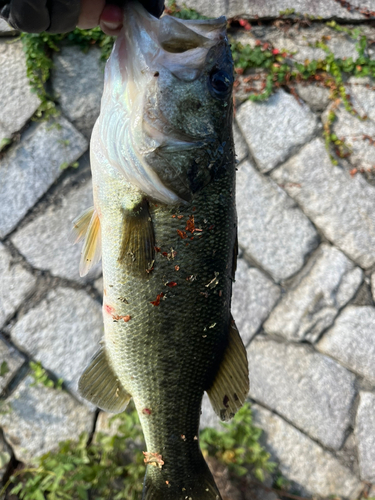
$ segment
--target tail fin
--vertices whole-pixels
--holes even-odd
[[[188,482],[175,482],[163,479],[157,474],[150,474],[149,465],[145,476],[143,491],[142,500],[183,500],[187,499],[198,500],[222,500],[221,496],[210,471],[205,461],[201,471],[194,477],[192,476],[188,478]]]

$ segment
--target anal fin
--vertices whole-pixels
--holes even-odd
[[[230,325],[228,344],[214,381],[207,393],[213,408],[218,416],[225,421],[233,417],[239,408],[241,408],[245,401],[249,391],[249,375],[247,355],[246,350],[233,319]]]
[[[125,410],[131,398],[131,396],[122,386],[109,365],[105,354],[105,350],[102,346],[93,357],[81,376],[78,383],[78,389],[81,396],[103,410],[113,413],[120,413]]]
[[[130,274],[147,278],[153,265],[155,249],[155,241],[153,225],[149,211],[147,200],[143,199],[133,210],[124,210],[124,224],[123,237],[120,254],[118,260],[126,264]]]

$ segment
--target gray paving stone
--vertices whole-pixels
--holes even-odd
[[[280,296],[280,289],[260,271],[255,268],[250,268],[244,259],[238,259],[237,263],[236,280],[233,286],[232,307],[231,306],[232,315],[238,328],[244,344],[247,345],[261,326],[272,310]]]
[[[101,264],[97,265],[82,279],[79,275],[79,265],[82,243],[73,245],[69,242],[68,237],[72,227],[72,221],[85,210],[93,205],[92,192],[92,182],[88,181],[71,191],[66,196],[62,196],[58,204],[50,206],[42,213],[15,233],[12,237],[12,241],[25,258],[36,268],[50,271],[53,275],[83,283],[94,279],[101,274]]]
[[[282,475],[292,482],[292,489],[305,496],[318,495],[323,497],[338,496],[353,500],[357,498],[363,486],[357,478],[332,455],[321,448],[318,444],[276,415],[258,405],[252,405],[254,423],[264,430],[265,434],[262,439],[265,443],[267,450],[271,453],[272,459],[278,463]]]
[[[334,358],[342,364],[346,366],[351,370],[366,378],[375,385],[375,308],[368,306],[354,306],[348,305],[337,318],[333,326],[323,337],[317,346],[320,351]]]
[[[239,30],[233,34],[233,38],[245,45],[255,46],[256,40],[260,40],[263,43],[267,41],[282,52],[286,51],[291,53],[288,59],[302,63],[306,60],[315,60],[324,59],[328,56],[322,49],[314,46],[316,42],[320,42],[325,36],[325,42],[336,58],[347,58],[352,57],[355,61],[358,57],[358,52],[356,48],[357,41],[352,39],[343,32],[340,33],[327,26],[323,23],[313,23],[305,27],[297,23],[293,25],[279,26],[278,23],[274,24],[260,25],[253,23],[251,31],[245,31]],[[370,39],[374,38],[375,30],[372,26],[361,25],[362,34]],[[374,58],[375,50],[370,46],[368,52],[369,57]],[[317,88],[316,85],[310,86]]]
[[[330,101],[329,96],[330,91],[327,88],[316,85],[297,84],[295,88],[298,94],[307,104],[312,110],[317,112],[322,111],[327,107]]]
[[[203,429],[207,427],[214,428],[218,430],[224,429],[220,423],[221,422],[219,418],[214,411],[210,402],[207,394],[204,393],[202,404],[200,422],[200,429]]]
[[[59,117],[56,122],[46,122],[32,125],[23,136],[20,144],[13,148],[9,152],[0,162],[0,238],[5,236],[16,227],[18,223],[62,173],[60,166],[64,163],[73,163],[84,153],[88,146],[87,140],[63,117]]]
[[[275,281],[284,280],[296,273],[303,265],[306,255],[316,247],[318,242],[318,236],[313,226],[307,218],[289,197],[274,183],[260,174],[248,160],[241,165],[237,174],[237,206],[239,222],[239,244],[251,258],[271,275]]]
[[[8,25],[5,20],[1,19],[0,20],[0,37],[4,36],[5,37],[11,35],[17,34],[17,31],[12,28],[12,27]]]
[[[314,352],[305,345],[288,344],[278,343],[268,338],[256,337],[251,343],[248,349],[249,368],[251,384],[250,391],[251,397],[275,411],[312,437],[328,447],[338,450],[344,442],[346,430],[350,423],[350,414],[355,395],[355,376],[330,358]]]
[[[64,115],[87,137],[90,137],[93,126],[99,114],[104,80],[104,62],[100,60],[101,54],[100,48],[92,47],[86,54],[77,46],[64,47],[54,55],[54,66],[52,74],[52,83],[54,92],[56,93]]]
[[[66,392],[59,390],[48,388],[42,385],[32,386],[33,378],[29,375],[7,400],[11,411],[0,415],[0,423],[7,441],[12,447],[17,459],[26,463],[37,457],[57,448],[59,442],[69,439],[77,440],[82,432],[91,432],[95,414],[85,406],[77,402]]]
[[[375,394],[368,392],[360,392],[360,401],[357,413],[355,430],[358,446],[360,471],[362,479],[375,484],[375,399]]]
[[[317,128],[317,120],[306,105],[298,103],[294,97],[281,90],[264,102],[246,101],[239,109],[237,113],[237,122],[246,139],[251,152],[261,172],[267,172],[286,159],[302,145],[311,139]]]
[[[345,306],[358,290],[363,278],[363,271],[354,265],[341,251],[327,244],[322,244],[303,269],[294,279],[290,289],[282,299],[265,323],[264,328],[267,333],[282,336],[291,341],[298,341],[307,340],[314,343],[323,331],[332,324],[340,309]]]
[[[234,122],[233,131],[235,147],[236,158],[239,163],[248,155],[247,146],[246,142],[236,122]]]
[[[45,299],[21,318],[14,326],[11,331],[11,338],[14,343],[35,359],[40,361],[44,367],[50,370],[58,377],[62,377],[72,391],[76,391],[78,379],[92,356],[97,351],[103,332],[101,309],[100,305],[83,291],[60,287],[50,291]]]
[[[0,377],[0,393],[2,392],[8,383],[22,365],[25,360],[24,356],[22,355],[1,336],[0,337],[0,367],[5,361],[8,372],[1,376]]]
[[[228,3],[223,0],[216,0],[209,2],[202,0],[185,0],[184,5],[197,10],[201,13],[209,17],[215,17],[221,15],[232,17],[238,16],[248,18],[270,18],[278,17],[281,12],[293,7],[296,13],[304,15],[317,17],[325,19],[335,18],[342,19],[365,19],[365,17],[356,12],[349,12],[338,3],[334,1],[321,0],[317,0],[313,2],[306,0],[294,0],[292,4],[289,0],[275,0],[271,2],[260,0],[254,0],[250,2],[243,0],[231,0]],[[351,5],[359,7],[366,7],[371,10],[375,10],[375,0],[351,0]]]
[[[101,277],[94,281],[94,286],[101,296],[103,295],[103,278]]]
[[[35,112],[40,103],[39,98],[31,91],[26,74],[26,63],[21,41],[15,42],[9,44],[7,40],[0,38],[0,100],[1,104],[0,127],[0,149],[3,140],[11,138],[12,134],[20,130]]]
[[[12,455],[12,451],[3,438],[1,434],[0,437],[0,481],[2,481],[5,473],[6,473],[9,464],[11,460]]]
[[[30,294],[34,289],[36,282],[36,278],[22,267],[22,265],[13,263],[11,255],[4,245],[0,242],[0,329]]]
[[[338,166],[334,166],[331,162],[322,140],[316,138],[286,163],[271,173],[272,178],[301,206],[305,213],[325,235],[332,242],[337,246],[359,265],[365,268],[372,266],[375,262],[375,228],[374,224],[375,216],[375,188],[371,186],[360,176],[351,177],[348,171]]]

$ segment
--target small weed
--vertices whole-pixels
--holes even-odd
[[[305,60],[303,64],[295,61],[292,53],[274,48],[267,42],[263,43],[257,39],[255,47],[234,42],[231,44],[233,57],[237,74],[242,75],[248,70],[257,69],[263,69],[262,81],[260,92],[256,92],[254,88],[249,86],[243,90],[249,92],[249,99],[255,101],[264,101],[281,86],[288,88],[294,96],[293,84],[305,81],[317,83],[326,87],[330,90],[330,97],[336,106],[341,102],[349,113],[364,121],[367,116],[360,116],[353,106],[345,86],[345,82],[350,76],[359,77],[369,76],[375,78],[375,61],[368,56],[368,40],[362,33],[360,28],[351,29],[338,25],[334,20],[325,24],[332,29],[344,33],[357,42],[356,49],[358,54],[357,58],[336,58],[326,42],[331,38],[326,36],[311,46],[319,48],[325,52],[325,58],[316,60]],[[336,118],[335,111],[331,111],[327,121],[324,126],[324,138],[333,163],[338,164],[333,153],[340,158],[345,158],[351,155],[351,148],[344,140],[337,137],[332,130],[332,125]],[[260,79],[259,75],[244,76],[244,83]]]
[[[51,34],[47,33],[35,34],[22,33],[21,38],[26,56],[27,75],[33,92],[37,94],[41,101],[39,108],[35,114],[34,119],[39,120],[46,120],[59,114],[56,105],[54,96],[48,93],[46,89],[46,82],[48,81],[53,64],[52,56],[54,52],[60,51],[62,44],[66,44],[79,46],[84,52],[88,51],[90,47],[95,45],[101,48],[102,55],[102,59],[106,60],[109,56],[115,39],[106,35],[98,27],[88,30],[82,30],[78,28],[69,33],[61,34]]]
[[[136,411],[133,407],[126,412],[112,417],[110,423],[116,422],[117,434],[113,436],[98,432],[94,441],[87,446],[88,434],[82,434],[78,443],[67,441],[60,443],[58,452],[50,452],[37,459],[34,466],[17,470],[10,478],[0,495],[10,487],[9,492],[21,500],[51,500],[64,499],[71,500],[79,498],[85,500],[92,498],[99,500],[110,498],[114,500],[136,500],[140,497],[145,469],[143,451],[145,447],[142,431]],[[274,470],[274,464],[269,462],[269,456],[260,445],[258,441],[262,431],[252,424],[250,405],[245,405],[229,424],[223,424],[223,430],[204,429],[199,438],[204,453],[216,456],[221,462],[228,464],[234,474],[244,475],[250,467],[257,478],[262,479],[265,471]]]
[[[2,377],[6,375],[10,371],[8,365],[6,361],[3,361],[0,366],[0,377]]]
[[[75,162],[70,164],[71,163],[65,162],[61,164],[60,167],[61,170],[65,170],[70,167],[74,168],[78,168],[79,166],[79,162]]]
[[[228,466],[229,470],[238,476],[242,476],[248,472],[249,468],[256,478],[263,481],[265,473],[274,471],[276,464],[269,461],[270,456],[264,449],[259,442],[262,430],[253,425],[251,410],[249,404],[245,404],[237,413],[230,423],[222,423],[223,430],[219,431],[212,428],[207,428],[202,431],[200,435],[200,441],[203,452],[216,458]]]
[[[176,6],[176,0],[171,0],[168,5],[168,6],[165,10],[166,13],[175,17],[186,20],[208,19],[208,17],[202,15],[195,10],[187,7],[183,4],[182,8]]]
[[[3,138],[0,142],[0,151],[5,148],[5,147],[10,145],[12,143],[12,139],[8,138]]]
[[[34,381],[29,385],[33,387],[40,384],[45,386],[45,387],[58,389],[58,390],[62,389],[63,379],[59,379],[55,382],[50,379],[46,371],[43,367],[40,361],[35,362],[31,361],[29,365],[32,373],[31,374],[34,380]]]

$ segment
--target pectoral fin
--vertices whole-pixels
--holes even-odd
[[[105,350],[102,346],[96,353],[79,379],[78,386],[79,393],[87,400],[103,410],[113,413],[120,413],[125,410],[131,397],[131,395],[125,391],[120,382],[116,377],[108,363],[105,352]]]
[[[233,417],[239,408],[241,408],[245,401],[249,391],[249,376],[247,356],[246,350],[233,319],[230,326],[229,339],[228,344],[217,374],[213,383],[207,393],[214,410],[222,420],[228,420]]]
[[[75,244],[82,240],[82,239],[86,234],[91,219],[95,208],[91,206],[76,218],[72,221],[73,226],[69,235],[69,241],[73,244]]]
[[[73,227],[69,236],[69,241],[74,244],[84,238],[84,243],[82,248],[79,268],[80,276],[82,277],[86,275],[94,265],[100,261],[102,252],[101,241],[100,221],[97,213],[93,206],[86,210],[78,217],[73,222]]]
[[[155,249],[154,251],[155,242],[153,225],[149,211],[147,200],[143,200],[132,210],[124,210],[124,223],[123,238],[120,255],[118,260],[124,262],[127,266],[129,273],[141,277],[147,277],[153,264]]]

